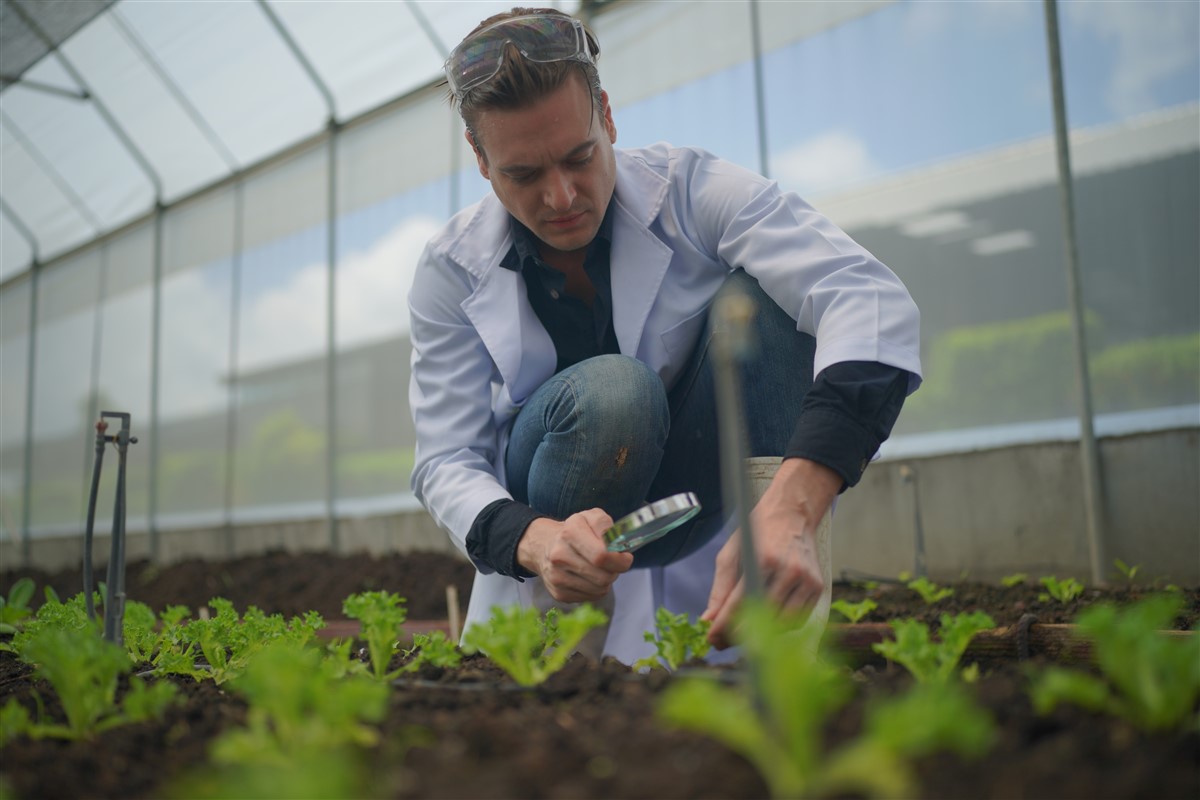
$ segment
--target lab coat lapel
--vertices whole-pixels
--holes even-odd
[[[672,251],[651,232],[649,227],[660,211],[669,187],[667,180],[652,171],[641,161],[632,158],[617,150],[617,181],[613,201],[615,205],[610,262],[613,308],[613,323],[621,353],[634,356],[639,356],[645,324],[671,260]]]
[[[473,324],[498,369],[510,401],[518,406],[555,371],[556,357],[554,345],[529,303],[521,274],[498,266],[512,244],[507,212],[490,196],[457,243],[454,253],[457,260],[478,276],[479,282],[474,291],[461,305]]]

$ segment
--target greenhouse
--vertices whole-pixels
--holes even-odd
[[[513,538],[503,570],[484,558],[479,536],[518,503],[515,483],[481,513],[455,463],[512,459],[508,428],[442,459],[439,448],[481,423],[444,409],[471,392],[460,382],[432,392],[428,364],[454,325],[433,325],[429,287],[468,282],[467,273],[424,279],[444,237],[490,206],[523,230],[510,168],[487,162],[489,128],[467,128],[446,72],[483,21],[514,7],[489,0],[0,0],[0,797],[1196,797],[1200,789],[1200,4],[1186,0],[1086,0],[950,3],[909,0],[553,0],[575,49],[543,60],[595,64],[616,152],[670,153],[673,167],[699,157],[696,174],[750,175],[790,209],[805,208],[906,291],[919,315],[919,361],[875,359],[913,376],[897,420],[812,530],[821,579],[799,618],[760,601],[778,577],[752,544],[716,538],[662,565],[629,556],[605,601],[579,603],[529,569]],[[750,528],[752,507],[794,457],[751,458],[737,372],[756,349],[725,351],[713,339],[719,451],[722,532]],[[616,278],[624,228],[614,211],[592,233],[614,253],[612,286],[596,285],[609,350],[649,363],[672,391],[676,375],[621,337],[633,295]],[[701,559],[711,575],[735,563],[737,622],[688,604],[682,570]],[[666,306],[687,323],[662,333],[661,351],[694,319],[735,326],[719,301],[684,312],[697,279],[664,284],[648,323]],[[529,399],[483,334],[482,409],[518,409]],[[547,323],[530,282],[529,299],[496,333],[526,343],[532,319],[564,372],[561,330]],[[672,220],[639,228],[662,242],[708,247],[703,236]],[[696,531],[701,508],[648,505],[641,511]],[[522,286],[552,245],[532,224]],[[810,291],[797,324],[837,304]],[[519,120],[554,94],[483,117]],[[637,209],[620,165],[612,205]],[[529,501],[527,524],[568,518]],[[816,329],[817,388],[828,357]],[[436,437],[413,420],[450,419]]]

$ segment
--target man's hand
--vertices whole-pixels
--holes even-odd
[[[580,602],[597,600],[607,595],[618,576],[632,567],[633,554],[607,551],[602,538],[603,532],[614,523],[609,515],[598,507],[574,514],[562,522],[546,518],[538,519],[529,525],[518,544],[517,559],[521,565],[542,579],[551,597],[561,602]]]
[[[793,458],[784,461],[764,494],[752,511],[751,518],[759,567],[767,598],[782,608],[811,608],[818,602],[825,587],[817,551],[816,534],[820,523],[844,482],[832,469],[805,459]],[[731,645],[730,630],[731,619],[744,595],[744,581],[741,575],[741,530],[734,532],[717,556],[715,576],[707,608],[700,619],[710,621],[709,640],[716,648],[723,649]]]

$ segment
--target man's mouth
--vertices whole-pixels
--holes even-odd
[[[582,211],[574,214],[547,220],[547,224],[556,227],[568,227],[580,221],[586,212]]]

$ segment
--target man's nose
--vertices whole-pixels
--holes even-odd
[[[566,211],[571,207],[577,193],[570,176],[557,169],[551,173],[544,191],[544,202],[546,206],[556,211]]]

